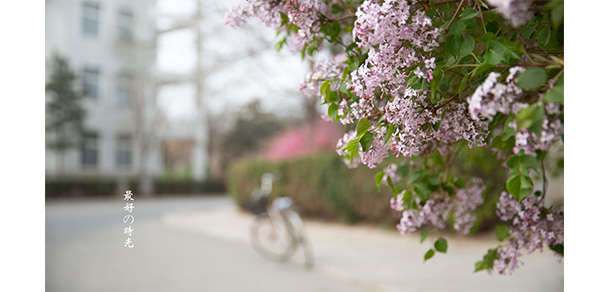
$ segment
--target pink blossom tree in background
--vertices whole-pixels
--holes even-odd
[[[273,161],[306,156],[306,155],[318,152],[332,150],[336,147],[332,141],[337,139],[340,135],[339,129],[331,123],[320,120],[312,124],[306,124],[297,128],[289,130],[270,139],[264,150],[263,156],[268,159]]]
[[[547,248],[563,259],[563,207],[545,206],[548,170],[563,172],[563,151],[547,155],[554,149],[562,149],[564,124],[563,87],[564,64],[563,33],[563,1],[503,0],[421,0],[258,0],[233,9],[226,14],[226,23],[237,28],[253,16],[279,32],[278,50],[283,47],[315,60],[313,71],[305,78],[301,91],[329,106],[325,117],[353,129],[339,139],[336,149],[350,168],[362,164],[374,169],[392,155],[402,162],[388,164],[375,178],[378,185],[384,184],[395,192],[390,202],[392,209],[403,214],[397,227],[400,232],[409,234],[427,225],[439,229],[450,228],[461,234],[470,235],[477,219],[475,211],[489,201],[504,224],[496,225],[496,234],[500,243],[475,264],[475,271],[487,270],[509,275],[523,263],[518,259],[523,255]],[[455,159],[480,148],[484,149],[503,165],[503,190],[491,192],[495,185],[476,176],[456,171]],[[424,256],[425,260],[447,249],[447,241],[440,236]],[[297,150],[304,142],[296,133],[284,143]],[[485,165],[490,161],[473,159],[470,163]],[[535,187],[534,180],[541,181],[540,187]],[[428,233],[422,231],[422,242]]]

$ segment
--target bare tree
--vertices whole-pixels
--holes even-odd
[[[150,194],[154,192],[154,187],[152,175],[149,171],[150,167],[148,163],[155,145],[160,144],[160,133],[167,124],[167,119],[158,104],[158,92],[161,85],[157,77],[156,62],[158,32],[155,33],[147,38],[137,39],[132,35],[123,37],[116,43],[115,50],[117,54],[123,61],[123,70],[119,79],[123,79],[124,85],[128,95],[128,100],[133,128],[133,133],[138,157],[136,166],[139,185],[139,191],[143,194]],[[117,83],[122,82],[118,79]]]

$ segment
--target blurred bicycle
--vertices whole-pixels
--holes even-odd
[[[268,204],[268,197],[272,190],[272,184],[280,178],[279,172],[275,171],[276,172],[263,174],[262,178],[261,187],[257,187],[252,191],[250,199],[257,216],[252,224],[250,231],[250,235],[251,243],[258,252],[267,259],[279,262],[283,262],[289,259],[296,251],[301,246],[305,257],[305,264],[307,268],[313,268],[313,256],[311,248],[306,238],[303,222],[298,213],[293,210],[292,198],[286,197],[276,197],[271,204]]]

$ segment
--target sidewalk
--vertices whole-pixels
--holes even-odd
[[[511,276],[490,275],[485,272],[473,273],[475,262],[481,260],[487,249],[497,246],[498,242],[493,235],[474,238],[468,238],[451,234],[442,234],[449,241],[447,254],[438,253],[424,264],[423,257],[426,251],[431,248],[436,237],[431,234],[423,244],[419,243],[420,234],[407,235],[403,236],[396,230],[387,231],[367,226],[349,226],[340,224],[306,221],[305,224],[315,257],[315,265],[314,270],[345,281],[352,282],[372,291],[563,291],[563,263],[559,263],[549,250],[522,257],[525,264]],[[249,245],[248,229],[255,216],[241,211],[236,206],[224,206],[212,209],[177,212],[165,214],[162,219],[164,223],[176,228],[200,233],[221,239]],[[298,251],[291,261],[303,262],[303,255]]]

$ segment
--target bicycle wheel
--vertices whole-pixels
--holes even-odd
[[[290,227],[282,221],[280,224],[284,224],[285,229],[283,231],[276,228],[268,214],[264,213],[257,216],[251,227],[251,243],[258,252],[266,258],[275,261],[282,262],[288,260],[295,250],[295,241],[291,234]]]
[[[313,254],[311,247],[306,236],[303,222],[298,213],[293,210],[285,210],[285,216],[288,220],[292,226],[294,232],[294,236],[296,240],[301,247],[305,258],[305,266],[309,269],[313,268],[314,261]]]

